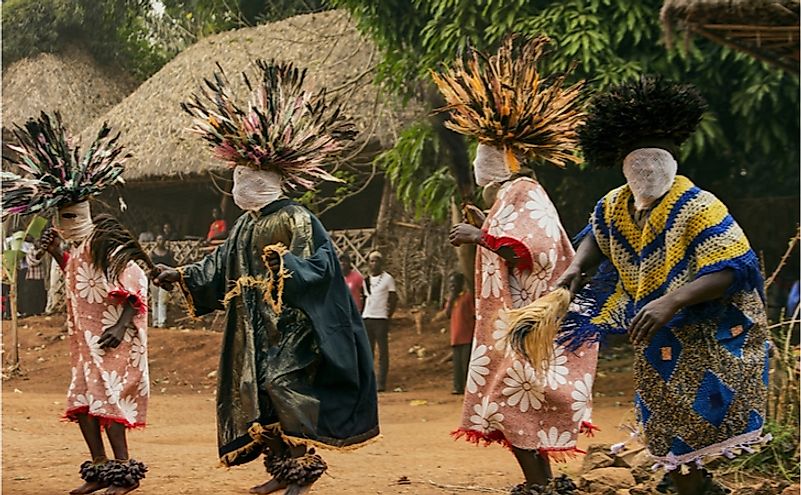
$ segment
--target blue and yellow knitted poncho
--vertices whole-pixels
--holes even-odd
[[[582,310],[567,315],[559,340],[572,349],[584,342],[601,339],[608,333],[625,333],[634,317],[646,304],[707,274],[729,268],[735,275],[734,283],[723,298],[683,309],[646,344],[635,347],[635,408],[645,440],[658,465],[670,471],[684,464],[722,455],[731,458],[739,449],[767,440],[761,435],[767,389],[768,347],[762,276],[757,258],[742,230],[715,196],[697,187],[685,177],[677,176],[670,190],[640,227],[634,220],[628,208],[633,195],[627,185],[613,190],[597,204],[584,235],[592,235],[607,259],[592,282],[576,296]]]

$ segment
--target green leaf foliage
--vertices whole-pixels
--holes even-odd
[[[562,72],[576,63],[574,77],[587,80],[589,91],[597,91],[642,73],[659,74],[672,79],[695,84],[711,105],[698,131],[684,149],[681,171],[704,187],[726,192],[725,196],[797,195],[799,184],[799,91],[798,78],[770,67],[747,56],[703,39],[691,39],[674,47],[665,46],[658,18],[662,0],[414,0],[384,0],[377,2],[358,0],[330,0],[329,4],[349,10],[362,32],[371,37],[382,51],[383,59],[379,68],[379,79],[404,96],[415,96],[429,80],[429,71],[451,61],[468,46],[493,51],[506,34],[513,32],[532,36],[546,33],[553,41],[551,59],[544,69],[546,73]],[[414,169],[416,149],[401,140],[391,155],[398,166]],[[429,176],[407,174],[419,187]]]

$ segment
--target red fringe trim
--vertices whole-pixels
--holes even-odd
[[[143,299],[141,295],[137,293],[133,293],[121,287],[117,287],[108,292],[109,299],[115,304],[122,304],[127,301],[131,303],[132,306],[136,311],[137,316],[142,315],[147,313],[147,303]]]
[[[496,430],[486,433],[471,429],[460,428],[450,433],[453,438],[457,440],[463,437],[469,442],[479,446],[482,442],[485,447],[494,443],[498,443],[511,450],[513,446],[507,439],[502,431]],[[559,448],[541,448],[537,450],[540,455],[558,463],[565,462],[576,457],[580,454],[586,454],[586,452],[575,447]],[[599,429],[588,423],[586,424],[596,429]]]
[[[543,457],[547,457],[551,460],[558,463],[562,463],[572,459],[576,458],[578,454],[586,455],[586,451],[584,451],[575,447],[569,447],[567,448],[541,448],[537,450]]]
[[[579,428],[579,433],[584,434],[588,437],[594,437],[595,431],[601,431],[601,429],[590,422],[586,421],[582,421]]]
[[[506,438],[502,431],[496,430],[486,433],[471,429],[460,428],[450,433],[453,438],[457,440],[463,437],[469,442],[479,446],[482,441],[485,447],[493,443],[498,443],[511,450],[512,445]]]
[[[70,256],[69,251],[63,251],[61,260],[58,260],[60,268],[63,270],[65,269],[70,258]]]
[[[515,267],[522,271],[526,270],[531,271],[533,268],[533,262],[530,251],[521,241],[510,237],[496,237],[491,235],[486,232],[482,232],[481,240],[489,249],[495,252],[502,247],[508,247],[512,249],[517,260]]]
[[[143,429],[147,426],[145,422],[130,423],[125,419],[106,415],[92,414],[89,413],[89,406],[82,406],[73,408],[67,410],[62,417],[61,420],[65,422],[77,422],[78,420],[77,415],[84,414],[98,419],[100,423],[101,428],[106,428],[112,424],[116,423],[123,424],[128,429]]]

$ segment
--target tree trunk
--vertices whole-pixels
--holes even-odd
[[[464,276],[468,286],[472,292],[475,292],[475,268],[476,246],[472,244],[466,244],[455,248],[459,264],[460,270]],[[454,202],[451,203],[452,219],[453,224],[462,222],[461,213]]]
[[[17,314],[17,279],[14,282],[9,284],[9,302],[11,314],[11,321],[12,343],[13,347],[11,355],[11,367],[13,371],[19,368],[20,364],[18,327]]]

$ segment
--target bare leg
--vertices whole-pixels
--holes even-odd
[[[129,460],[129,454],[127,440],[126,428],[123,424],[115,422],[106,427],[106,434],[110,442],[115,459],[120,460]],[[137,480],[133,485],[125,486],[120,486],[112,485],[109,489],[104,492],[104,495],[122,495],[136,489],[140,486]]]
[[[526,450],[512,447],[513,452],[524,474],[527,484],[532,485],[534,484],[544,486],[548,484],[552,477],[552,472],[548,458],[541,455],[538,451]]]
[[[106,453],[101,434],[99,420],[86,414],[77,415],[79,427],[92,456],[93,462],[100,462],[106,458]],[[107,483],[100,481],[87,482],[81,486],[69,492],[72,495],[83,495],[91,493],[108,486]]]

